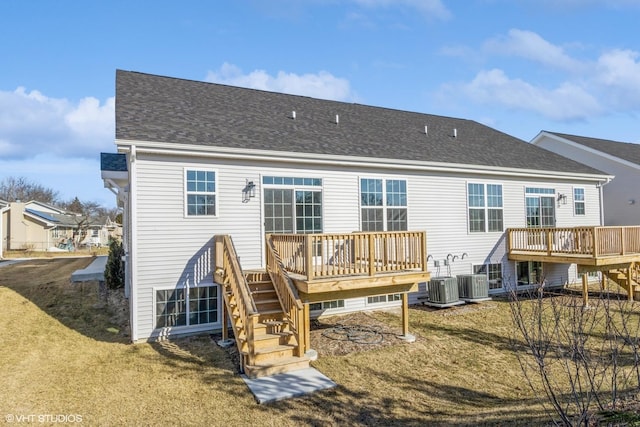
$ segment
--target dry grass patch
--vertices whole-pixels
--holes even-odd
[[[505,301],[492,301],[479,305],[443,310],[412,307],[410,331],[417,336],[417,342],[409,344],[394,338],[401,328],[398,313],[370,313],[349,317],[356,325],[365,322],[383,328],[386,342],[381,345],[361,345],[347,348],[348,342],[329,348],[315,332],[312,341],[322,355],[313,365],[336,382],[338,387],[308,396],[259,406],[237,373],[237,368],[228,353],[215,345],[211,337],[202,336],[150,344],[131,345],[114,306],[100,306],[96,290],[69,284],[69,277],[74,270],[86,267],[91,259],[36,259],[0,268],[0,297],[4,308],[0,313],[0,376],[3,386],[0,390],[0,414],[80,414],[89,425],[222,425],[226,426],[265,425],[289,426],[308,425],[515,425],[545,424],[547,417],[538,402],[523,382],[517,362],[509,348],[510,320],[508,305]],[[348,318],[333,318],[330,322],[347,322]]]

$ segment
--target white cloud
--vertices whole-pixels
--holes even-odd
[[[493,70],[480,72],[470,83],[448,87],[447,91],[462,92],[465,96],[480,104],[505,106],[509,109],[534,112],[550,119],[562,121],[583,119],[595,114],[599,114],[602,109],[597,100],[580,86],[569,83],[564,83],[551,90],[536,86],[519,79],[510,79],[501,69],[491,69]]]
[[[599,57],[596,66],[596,74],[594,78],[595,83],[601,85],[603,89],[603,93],[608,99],[611,104],[617,108],[640,108],[640,70],[639,53],[631,50],[613,50],[604,53]]]
[[[352,0],[356,3],[362,6],[372,8],[398,6],[404,6],[415,9],[422,13],[428,17],[433,17],[444,20],[451,18],[451,12],[446,8],[441,0]]]
[[[96,158],[99,152],[112,150],[114,137],[114,98],[109,98],[102,106],[96,98],[85,98],[75,104],[65,99],[50,98],[35,89],[29,92],[20,87],[12,92],[0,91],[0,153],[4,158],[25,159],[44,153],[56,154],[62,157],[75,157]]]
[[[263,70],[255,70],[245,75],[240,68],[232,64],[224,63],[218,71],[208,71],[206,81],[263,90],[308,96],[317,98],[343,101],[354,100],[356,95],[351,92],[349,81],[345,79],[336,77],[325,71],[321,71],[315,74],[305,74],[301,75],[279,71],[276,76],[272,76]]]
[[[513,110],[534,112],[554,121],[586,120],[601,116],[636,113],[640,110],[640,53],[629,49],[613,49],[591,54],[591,59],[585,56],[590,53],[585,47],[581,54],[581,59],[572,56],[560,46],[552,44],[534,32],[512,29],[505,36],[491,39],[483,44],[482,53],[501,57],[501,62],[490,68],[477,72],[471,81],[464,83],[444,84],[441,91],[449,100],[465,98],[480,105],[501,106]],[[467,51],[460,46],[441,50],[443,54],[454,58]],[[526,67],[512,67],[508,57],[523,57],[529,61]],[[483,62],[489,62],[494,59],[489,55]],[[508,75],[505,69],[511,70]]]
[[[554,68],[558,68],[568,71],[577,72],[583,68],[583,64],[566,54],[563,48],[549,42],[536,33],[529,31],[515,29],[511,29],[506,36],[488,40],[484,45],[484,50],[490,53],[494,53],[512,56],[519,56],[542,64]]]

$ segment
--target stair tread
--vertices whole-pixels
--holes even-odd
[[[278,339],[285,336],[289,336],[293,334],[291,333],[266,333],[262,334],[254,335],[254,340],[256,341],[265,340]]]
[[[257,349],[255,349],[254,352],[256,355],[274,353],[280,351],[284,351],[294,349],[298,346],[294,344],[278,344],[273,346]]]
[[[284,313],[282,309],[275,309],[273,310],[263,310],[259,311],[259,314],[282,314]],[[263,321],[262,323],[264,323]]]

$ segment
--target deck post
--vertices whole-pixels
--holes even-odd
[[[225,341],[228,339],[228,310],[226,304],[223,297],[222,312],[222,340]]]
[[[402,334],[399,338],[410,343],[415,342],[416,338],[415,336],[409,333],[409,320],[408,297],[408,293],[405,292],[401,294],[402,302]]]
[[[633,268],[629,267],[626,272],[627,277],[626,278],[628,286],[628,300],[632,303],[634,299],[634,295],[632,279],[632,269]]]
[[[369,255],[369,276],[373,277],[375,274],[375,237],[373,233],[372,233],[368,235]]]
[[[601,290],[603,290],[603,291],[608,289],[607,275],[603,272],[605,271],[601,271]]]
[[[309,281],[314,279],[315,273],[314,269],[313,252],[313,240],[311,235],[304,235],[304,242],[305,258],[306,264],[305,266],[306,270],[306,274]]]
[[[588,300],[589,296],[588,291],[588,275],[587,273],[583,273],[582,278],[582,286],[583,294],[584,308],[588,308],[589,307]]]
[[[553,243],[553,231],[549,230],[546,230],[546,239],[547,251],[547,255],[550,256],[552,255]]]
[[[409,332],[408,299],[408,295],[406,292],[401,294],[402,296],[402,322],[403,336],[407,336]]]
[[[421,233],[421,242],[420,240],[421,248],[422,257],[421,255],[422,269],[422,271],[427,272],[428,270],[428,264],[426,260],[428,255],[427,256],[427,252],[426,231]]]
[[[309,303],[304,301],[303,306],[303,320],[304,318],[303,325],[304,323],[303,330],[303,347],[302,352],[303,354],[310,350],[310,316]]]

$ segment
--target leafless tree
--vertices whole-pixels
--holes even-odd
[[[32,182],[24,177],[5,177],[0,184],[0,199],[10,202],[21,201],[25,202],[33,200],[48,204],[54,205],[59,201],[58,196],[58,192],[54,190]]]
[[[585,307],[581,296],[564,292],[554,294],[548,291],[541,285],[532,292],[520,293],[514,287],[510,294],[510,307],[515,329],[512,345],[527,382],[535,394],[545,396],[560,421],[554,423],[566,425],[588,425],[595,413],[607,410],[615,410],[619,404],[621,392],[637,389],[640,382],[638,336],[640,322],[637,309],[617,294],[603,292],[596,298],[592,298],[589,307]]]

